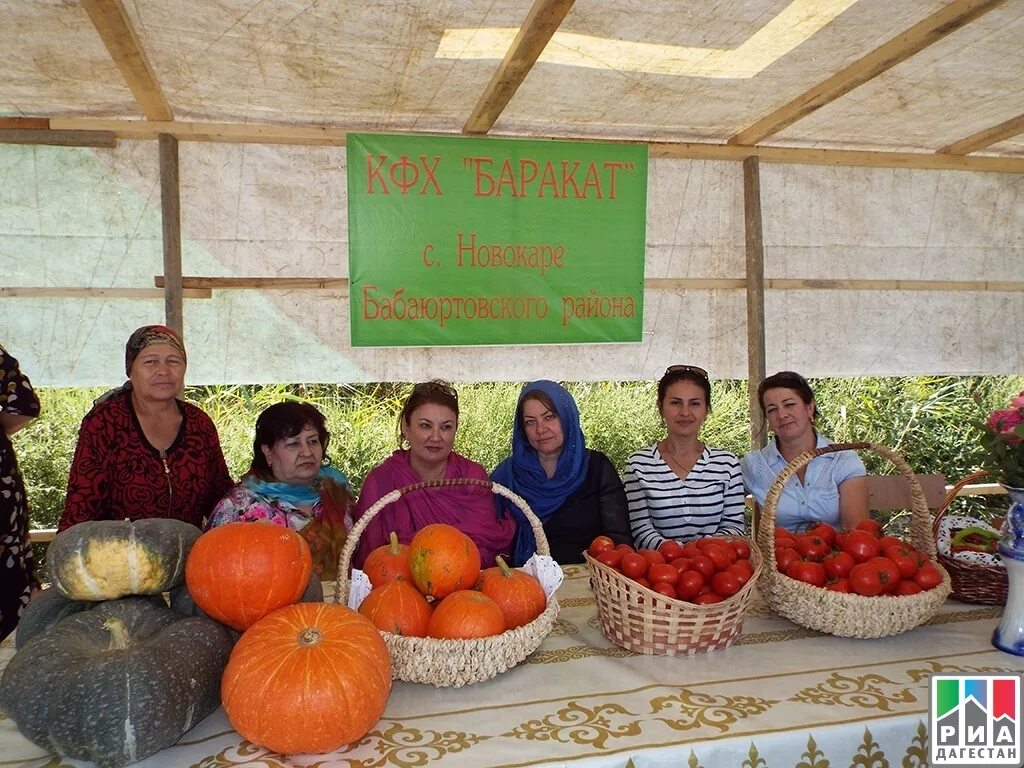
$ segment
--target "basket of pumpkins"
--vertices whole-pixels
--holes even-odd
[[[551,557],[543,526],[523,499],[504,486],[487,481],[466,478],[424,482],[394,490],[369,507],[352,528],[340,555],[335,599],[358,610],[378,627],[391,655],[393,677],[402,681],[431,684],[438,687],[458,687],[488,680],[519,664],[531,654],[549,633],[560,610],[555,594],[562,573]],[[370,552],[361,570],[351,571],[351,561],[363,530],[380,511],[405,495],[453,485],[478,485],[516,504],[530,523],[537,541],[537,555],[522,568],[510,568],[499,558],[496,566],[482,570],[479,552],[473,540],[453,526],[437,523],[418,530],[408,545],[398,543],[393,534],[391,542]]]

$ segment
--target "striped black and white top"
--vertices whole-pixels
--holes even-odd
[[[685,479],[680,479],[667,463],[655,445],[636,451],[628,460],[624,476],[624,483],[629,510],[631,530],[636,547],[656,549],[664,539],[687,540],[718,534],[742,535],[745,531],[744,489],[738,457],[727,451],[705,446],[704,451]]]

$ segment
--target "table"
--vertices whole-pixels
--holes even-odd
[[[431,764],[451,768],[552,766],[659,768],[780,767],[927,766],[928,677],[932,674],[1024,673],[1024,660],[995,650],[989,641],[1002,609],[950,602],[926,625],[890,639],[852,640],[820,635],[773,615],[756,594],[741,635],[729,649],[690,657],[641,656],[613,645],[601,635],[586,566],[569,566],[559,596],[563,608],[551,634],[527,661],[493,680],[459,689],[443,689],[396,681],[383,718],[363,740],[329,755],[281,756],[241,740],[219,709],[182,738],[177,745],[136,764],[142,768],[260,766],[264,768],[307,767],[414,768]],[[12,721],[0,718],[0,766],[53,767],[60,763],[20,736]],[[5,665],[14,651],[10,637],[0,648],[0,664]]]

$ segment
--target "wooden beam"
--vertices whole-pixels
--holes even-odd
[[[156,121],[173,121],[173,114],[164,96],[143,48],[120,1],[116,0],[81,0],[81,4],[121,73],[146,119]]]
[[[23,129],[16,129],[0,128],[0,143],[48,145],[55,146],[84,147],[113,148],[116,144],[117,139],[114,133],[107,131],[75,130]]]
[[[349,285],[349,278],[295,277],[226,277],[182,276],[182,283],[185,289],[226,290],[339,290],[347,292]],[[165,284],[165,277],[157,274],[154,278],[154,284],[161,289]]]
[[[37,130],[48,130],[50,127],[48,118],[8,117],[0,117],[0,129]]]
[[[165,282],[164,289],[165,307],[165,324],[183,335],[181,229],[178,143],[174,137],[166,134],[159,137],[159,159],[162,221],[163,259]]]
[[[725,144],[683,142],[677,143],[654,142],[648,145],[651,158],[716,160],[742,162],[746,157],[755,156],[765,163],[898,168],[1009,173],[1024,173],[1024,157],[965,156],[919,152],[900,152],[820,149],[766,146],[749,147]],[[142,121],[84,118],[50,118],[54,129],[110,131],[118,139],[137,140],[157,139],[161,133],[172,135],[182,141],[345,146],[346,131],[335,127],[303,125],[199,123],[179,122],[157,123]],[[552,135],[544,138],[574,141],[592,140],[607,143],[636,144],[645,142],[609,140],[605,137],[557,136]]]
[[[965,155],[986,148],[1002,141],[1013,137],[1024,132],[1024,113],[997,125],[971,135],[937,150],[937,154]]]
[[[894,152],[777,147],[761,145],[754,147],[717,144],[680,143],[676,144],[650,144],[649,156],[653,158],[676,158],[742,161],[748,156],[755,156],[766,163],[824,165],[858,167],[880,167],[913,169],[1008,173],[1024,173],[1024,158],[958,155],[912,152]]]
[[[94,287],[23,286],[19,287],[0,287],[0,298],[71,298],[80,299],[91,298],[147,300],[164,299],[164,291],[157,288],[112,287],[100,288]],[[185,289],[182,298],[197,299],[210,299],[213,293],[208,289]]]
[[[119,138],[137,140],[152,140],[163,134],[173,135],[180,141],[194,141],[240,143],[307,145],[330,145],[345,146],[346,130],[330,126],[244,123],[150,122],[146,121],[86,118],[51,118],[52,127],[101,129],[111,131]]]
[[[573,6],[574,0],[534,0],[532,7],[505,56],[478,101],[462,130],[463,134],[486,134],[492,127],[515,93],[521,85],[555,32]]]
[[[1003,3],[1007,0],[954,0],[940,10],[892,38],[878,48],[732,136],[727,143],[741,145],[755,145],[886,71]]]
[[[745,226],[747,333],[748,363],[748,386],[751,448],[760,448],[765,445],[766,437],[764,418],[757,395],[757,388],[766,375],[766,355],[764,297],[764,256],[759,169],[758,157],[748,157],[743,163]]]

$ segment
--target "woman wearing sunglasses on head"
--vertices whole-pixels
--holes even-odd
[[[817,412],[813,391],[804,377],[792,371],[781,371],[765,379],[758,387],[759,403],[774,437],[764,448],[746,453],[741,463],[745,485],[758,504],[763,506],[769,490],[779,472],[800,454],[828,445],[831,441],[817,433],[814,424]],[[783,488],[776,509],[776,525],[795,531],[811,527],[821,521],[836,527],[852,527],[868,516],[868,492],[864,465],[854,451],[842,451],[818,456],[798,471]]]
[[[357,521],[376,502],[391,491],[421,482],[465,478],[489,481],[486,470],[479,464],[464,457],[453,450],[459,415],[458,397],[454,388],[446,382],[435,380],[414,385],[398,417],[399,449],[369,472],[362,486],[354,517]],[[499,517],[494,495],[489,488],[478,486],[445,486],[426,488],[411,492],[382,508],[361,534],[353,564],[360,568],[369,552],[389,541],[390,532],[394,531],[400,542],[408,544],[416,530],[432,523],[445,523],[458,528],[478,545],[483,567],[494,566],[496,554],[509,554],[516,522],[509,516]]]
[[[653,446],[636,451],[627,462],[624,481],[635,545],[639,548],[657,548],[665,538],[684,541],[717,534],[741,535],[745,532],[744,493],[738,458],[730,452],[707,446],[699,439],[699,432],[711,408],[711,387],[706,371],[696,366],[675,365],[669,367],[658,383],[657,406],[667,429],[667,435]]]

